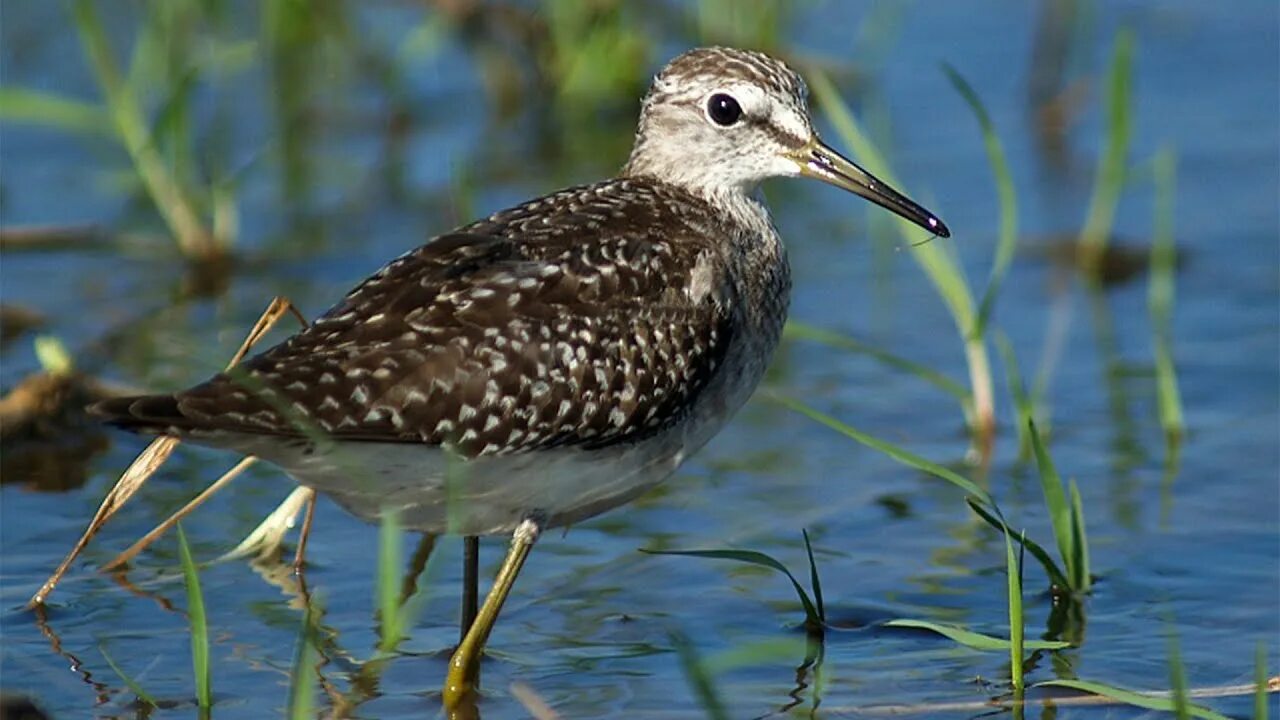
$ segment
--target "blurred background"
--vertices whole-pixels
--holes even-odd
[[[1222,688],[1253,681],[1258,650],[1280,657],[1280,12],[1274,2],[1040,0],[690,2],[410,0],[131,0],[127,2],[5,3],[0,10],[0,622],[0,690],[33,699],[53,717],[191,717],[195,700],[176,542],[166,537],[140,558],[128,584],[92,572],[221,474],[236,458],[185,446],[96,539],[40,615],[22,606],[69,548],[143,440],[99,428],[81,412],[88,401],[117,392],[178,389],[220,370],[272,296],[285,295],[312,318],[389,259],[454,226],[556,188],[611,176],[627,158],[640,99],[654,70],[692,45],[726,44],[775,52],[809,77],[820,133],[944,218],[955,236],[923,244],[880,210],[814,182],[774,182],[764,188],[794,264],[793,324],[762,392],[712,444],[656,493],[539,544],[493,637],[481,708],[488,717],[527,717],[510,684],[519,680],[565,717],[700,717],[716,705],[689,678],[708,678],[728,717],[873,713],[894,705],[926,716],[968,716],[1008,690],[1009,655],[972,650],[930,633],[885,629],[887,618],[921,618],[1008,637],[1004,542],[950,485],[831,429],[842,422],[972,478],[998,499],[1011,525],[1052,548],[1054,533],[1025,420],[1034,417],[1063,480],[1075,481],[1090,543],[1085,585],[1065,603],[1035,562],[1025,569],[1028,636],[1072,641],[1072,650],[1029,653],[1028,681],[1081,677],[1133,688],[1169,688],[1174,649],[1191,687]],[[378,532],[321,501],[308,550],[307,582],[324,603],[318,713],[389,719],[433,713],[457,621],[458,543],[445,538],[417,587],[422,607],[395,653],[379,655],[374,593]],[[260,718],[288,707],[302,611],[280,563],[226,562],[202,570],[211,628],[216,718]],[[211,560],[237,544],[292,488],[278,471],[256,466],[183,523],[198,560]],[[783,577],[742,564],[636,553],[637,548],[752,548],[807,574],[802,528],[812,535],[831,625],[819,658],[804,645],[794,593]],[[1235,717],[1253,712],[1254,697],[1225,693],[1206,702]],[[1138,717],[1137,709],[1062,706],[1046,715]],[[484,571],[495,569],[503,542],[485,544]],[[158,701],[140,704],[125,675]]]

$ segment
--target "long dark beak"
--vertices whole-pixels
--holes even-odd
[[[790,156],[801,167],[801,175],[816,178],[853,193],[895,213],[934,234],[945,238],[950,237],[949,229],[937,216],[903,195],[814,137],[811,142]]]

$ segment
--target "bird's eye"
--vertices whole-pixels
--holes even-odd
[[[717,93],[710,97],[707,104],[707,115],[715,124],[725,127],[732,126],[742,118],[742,109],[735,98],[727,94]]]

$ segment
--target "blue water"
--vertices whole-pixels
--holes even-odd
[[[1169,635],[1175,634],[1191,687],[1213,688],[1251,682],[1257,645],[1280,658],[1280,242],[1280,15],[1272,2],[1085,3],[1066,67],[1082,94],[1061,167],[1041,153],[1026,95],[1038,5],[961,1],[867,6],[818,2],[792,11],[781,34],[790,53],[831,67],[910,193],[945,219],[972,284],[982,288],[993,256],[997,205],[978,125],[938,68],[945,61],[963,73],[983,98],[1005,145],[1018,191],[1023,244],[994,316],[1030,377],[1054,341],[1060,348],[1047,389],[1053,458],[1083,493],[1097,587],[1087,602],[1083,646],[1038,659],[1028,678],[1081,677],[1143,690],[1169,687]],[[785,579],[730,563],[639,554],[638,547],[735,547],[766,551],[797,570],[805,568],[801,527],[815,538],[829,615],[847,628],[828,634],[821,674],[823,714],[859,716],[880,705],[920,705],[919,716],[971,717],[984,711],[928,704],[983,702],[1002,693],[1007,656],[971,651],[930,635],[867,627],[890,617],[922,618],[1006,634],[1003,541],[967,512],[959,492],[761,397],[671,481],[643,500],[547,538],[535,550],[491,640],[482,710],[486,717],[526,717],[508,687],[519,681],[567,717],[699,717],[703,711],[673,650],[672,631],[683,633],[710,667],[730,717],[764,716],[798,697],[813,706],[812,671],[795,692],[804,655],[798,608]],[[460,222],[569,182],[591,181],[621,164],[628,136],[634,104],[619,101],[588,123],[556,115],[524,75],[525,100],[507,114],[485,91],[476,49],[446,29],[435,52],[418,54],[405,44],[424,20],[417,7],[375,3],[349,7],[350,31],[395,67],[394,94],[364,75],[346,44],[316,62],[308,193],[290,199],[281,191],[280,142],[261,47],[246,70],[198,86],[192,117],[202,132],[224,127],[222,162],[238,171],[242,265],[220,297],[179,301],[185,270],[145,202],[127,193],[127,157],[108,141],[10,121],[0,128],[0,220],[5,226],[95,224],[125,238],[123,249],[3,255],[3,301],[39,309],[89,372],[152,389],[181,387],[216,370],[272,295],[285,294],[313,316],[389,258]],[[0,496],[0,689],[32,696],[56,718],[135,716],[131,694],[105,661],[102,648],[155,697],[180,703],[149,717],[194,717],[188,636],[172,538],[143,557],[133,592],[92,571],[235,462],[229,455],[186,447],[100,535],[58,590],[44,625],[21,606],[67,550],[141,440],[113,433],[111,450],[92,459],[86,484],[64,492],[34,492],[22,477],[5,477]],[[1160,147],[1178,151],[1176,239],[1182,255],[1172,338],[1188,428],[1176,477],[1166,478],[1164,439],[1157,420],[1145,275],[1106,290],[1104,308],[1045,255],[1050,240],[1082,226],[1105,122],[1102,75],[1118,28],[1135,33],[1132,163],[1142,167]],[[793,319],[846,334],[964,381],[967,370],[950,316],[896,237],[884,234],[882,212],[817,183],[777,182],[766,188],[794,265]],[[424,583],[426,603],[408,639],[361,694],[351,681],[377,644],[373,592],[378,533],[324,502],[317,514],[305,580],[324,606],[328,681],[361,699],[355,717],[398,718],[432,714],[456,627],[459,543],[444,539]],[[782,348],[767,383],[861,429],[958,468],[969,446],[960,411],[950,396],[868,357],[802,341]],[[285,706],[301,614],[289,595],[242,563],[221,563],[201,574],[213,630],[215,718],[275,717]],[[0,32],[2,84],[95,99],[95,84],[61,5],[6,5]],[[199,559],[229,550],[291,487],[280,473],[257,467],[183,524]],[[1018,461],[1011,402],[997,361],[999,434],[988,483],[1012,522],[1049,547],[1052,537],[1034,468]],[[1152,188],[1139,171],[1117,209],[1115,236],[1138,247],[1152,237]],[[7,388],[36,366],[28,337],[4,349],[0,379]],[[1040,635],[1051,607],[1041,572],[1028,568],[1029,635]],[[222,38],[256,39],[257,11],[237,4],[228,14]],[[662,26],[648,69],[696,39]],[[403,144],[387,149],[392,94],[410,113]],[[1072,717],[1140,717],[1138,709],[1064,706],[1055,712]],[[123,12],[108,23],[117,49],[132,39],[138,17]],[[1232,717],[1251,714],[1250,696],[1204,700]],[[484,571],[495,570],[503,543],[485,543]],[[405,163],[399,188],[384,174],[389,156]],[[1099,323],[1110,326],[1115,348],[1099,344]],[[590,132],[595,150],[567,151]]]

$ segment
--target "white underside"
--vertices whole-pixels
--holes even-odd
[[[682,439],[674,432],[640,442],[596,450],[563,448],[461,461],[440,448],[406,443],[361,442],[316,450],[313,454],[267,457],[301,484],[320,490],[359,518],[375,523],[386,511],[395,511],[404,527],[423,532],[474,535],[509,533],[525,518],[536,514],[546,528],[571,524],[633,500],[671,475],[685,457]]]

